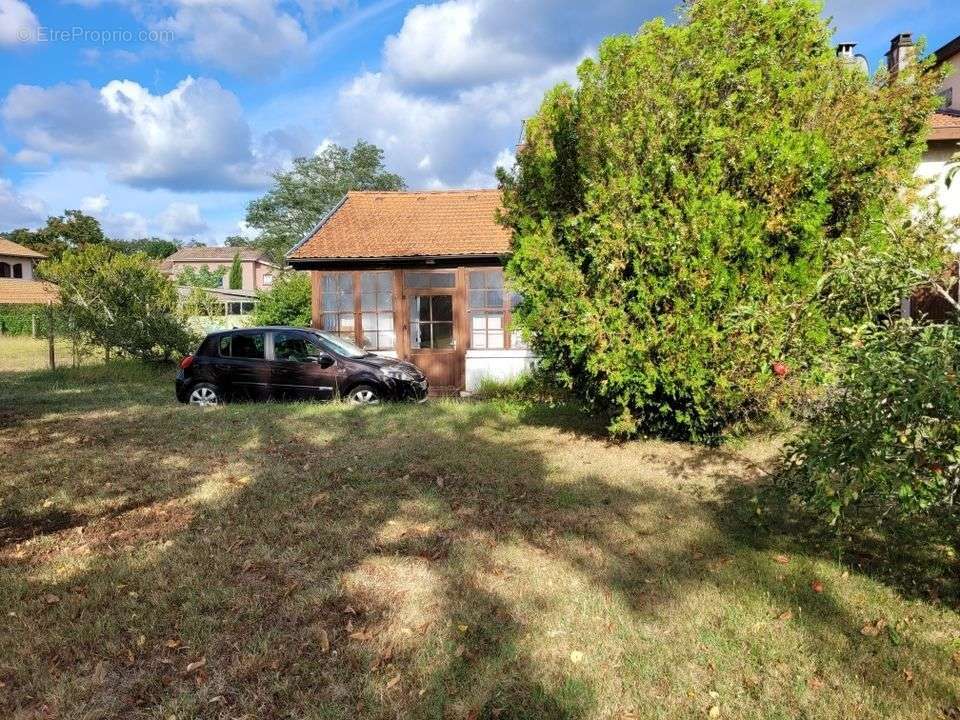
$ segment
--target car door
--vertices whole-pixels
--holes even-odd
[[[308,334],[298,331],[273,331],[272,336],[271,381],[272,392],[275,397],[290,399],[331,399],[335,396],[336,380],[336,364],[334,358],[315,343]]]
[[[258,399],[269,397],[271,377],[271,370],[266,357],[266,332],[252,330],[235,332],[231,336],[229,360],[225,369],[228,376],[231,393]],[[221,346],[221,356],[223,353],[223,346]]]

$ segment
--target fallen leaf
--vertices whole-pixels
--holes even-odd
[[[816,593],[822,593],[824,590],[824,584],[819,580],[814,580],[811,584],[811,589]]]
[[[389,690],[398,684],[401,678],[399,674],[388,681],[386,685],[386,689]]]
[[[55,604],[60,602],[60,598],[56,595],[52,594],[46,594],[44,597],[44,601],[48,604]]]
[[[170,649],[174,649],[178,648],[181,644],[179,640],[175,639],[167,639],[164,646]]]
[[[572,663],[577,664],[581,663],[584,658],[583,652],[579,651],[572,651],[570,654],[570,659]]]
[[[824,681],[820,678],[816,676],[808,678],[807,685],[812,689],[817,690],[822,689],[825,685]]]
[[[329,652],[330,648],[329,638],[326,630],[321,628],[318,632],[318,638],[320,646],[321,652],[325,653]]]
[[[719,706],[715,705],[710,708],[708,712],[708,716],[712,718],[716,718],[720,716],[720,710]]]
[[[349,637],[352,639],[360,641],[368,641],[372,639],[372,634],[368,632],[364,631],[358,631],[351,633]]]
[[[879,619],[874,622],[865,624],[860,631],[862,635],[870,637],[877,637],[880,633],[887,625],[886,621],[882,619]]]
[[[778,554],[773,558],[776,563],[784,565],[790,563],[790,558],[787,556],[782,554]]]
[[[793,614],[791,610],[786,610],[777,616],[777,620],[785,622],[790,620],[793,618]]]
[[[914,679],[914,673],[910,669],[904,668],[903,673],[904,677],[907,683],[912,683]]]
[[[201,669],[206,666],[206,662],[207,662],[205,657],[201,657],[199,660],[189,663],[186,667],[185,672],[189,674]]]
[[[461,625],[458,625],[458,628],[461,633],[465,633],[468,629],[468,625],[463,624],[459,624]]]

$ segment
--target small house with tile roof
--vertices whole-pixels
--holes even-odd
[[[419,192],[351,191],[287,255],[291,267],[312,273],[312,326],[343,336],[369,351],[411,361],[425,372],[433,388],[444,394],[475,389],[483,378],[508,379],[530,367],[534,358],[517,333],[510,332],[511,311],[517,302],[504,280],[503,259],[510,247],[511,232],[496,221],[502,198],[498,189]]]
[[[261,250],[223,246],[197,246],[181,248],[160,263],[161,272],[174,278],[188,268],[198,269],[205,268],[216,271],[221,268],[225,270],[223,283],[226,289],[231,265],[235,256],[239,253],[242,270],[242,285],[239,290],[247,296],[252,297],[257,290],[269,289],[281,268],[269,260],[268,256]]]
[[[947,187],[945,181],[953,155],[960,151],[960,35],[934,52],[936,67],[947,67],[948,72],[941,86],[940,93],[943,99],[943,107],[931,117],[926,150],[917,172],[918,176],[933,181],[938,198],[948,217],[960,217],[960,183]],[[896,37],[892,43],[891,54],[895,51]],[[911,37],[905,34],[897,38]]]
[[[45,305],[58,302],[57,288],[50,284],[36,279],[34,272],[36,263],[45,258],[44,254],[0,236],[0,304],[40,304]]]

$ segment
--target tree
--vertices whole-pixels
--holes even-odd
[[[16,241],[45,254],[50,258],[56,258],[69,249],[78,249],[91,245],[102,244],[108,242],[97,219],[78,210],[66,210],[62,216],[50,216],[45,226],[31,233],[29,237],[22,233]]]
[[[239,250],[234,256],[229,273],[228,280],[229,289],[237,290],[242,289],[243,281],[241,260]]]
[[[181,246],[177,241],[155,237],[130,240],[118,240],[112,241],[112,245],[117,251],[129,254],[141,252],[152,258],[160,260],[164,259],[179,250]]]
[[[311,288],[310,279],[307,274],[296,272],[282,274],[274,283],[270,290],[258,292],[257,297],[258,302],[253,317],[254,323],[258,325],[283,325],[307,327],[311,322]]]
[[[190,352],[196,340],[186,327],[178,310],[178,298],[175,286],[156,269],[152,260],[143,253],[129,255],[115,252],[103,244],[93,244],[80,249],[66,250],[58,260],[44,261],[39,268],[41,276],[59,286],[62,311],[71,321],[78,334],[92,342],[107,348],[117,348],[133,357],[153,361],[168,360],[172,355]]]
[[[198,268],[190,267],[186,267],[177,274],[176,279],[177,284],[184,286],[207,288],[219,288],[223,287],[223,280],[228,270],[224,267],[213,269],[206,265]]]
[[[767,410],[788,369],[793,383],[821,367],[842,339],[841,328],[868,320],[896,305],[906,271],[875,272],[868,298],[856,297],[852,261],[874,265],[902,253],[884,227],[898,224],[908,211],[899,194],[919,160],[939,78],[926,63],[914,64],[895,80],[883,72],[873,79],[837,60],[831,48],[831,34],[814,0],[692,0],[681,7],[679,24],[651,21],[635,35],[607,38],[597,58],[580,64],[578,89],[562,84],[548,93],[538,113],[529,121],[515,171],[499,173],[504,192],[504,221],[515,233],[507,270],[513,287],[525,298],[513,317],[555,378],[610,415],[612,434],[653,433],[705,441],[715,440],[730,422]],[[920,243],[909,248],[911,263],[928,267],[940,257],[937,247]]]
[[[360,139],[351,150],[335,144],[329,146],[313,157],[303,157],[295,159],[291,170],[274,174],[275,185],[265,196],[249,203],[246,222],[260,233],[253,245],[264,250],[273,262],[282,264],[286,253],[328,212],[336,205],[349,190],[401,190],[405,188],[404,180],[398,175],[388,172],[383,165],[383,150]]]

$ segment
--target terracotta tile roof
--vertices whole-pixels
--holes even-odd
[[[499,190],[461,190],[425,192],[390,192],[356,191],[348,193],[342,203],[299,245],[287,255],[292,261],[331,258],[374,258],[503,254],[509,249],[511,232],[496,222],[496,214],[501,205],[501,195]]]
[[[960,111],[952,110],[942,110],[935,113],[931,119],[931,130],[928,140],[960,140]]]
[[[43,254],[0,236],[0,255],[4,255],[42,259],[47,257]]]
[[[264,252],[260,250],[247,248],[238,248],[226,246],[200,246],[182,248],[166,258],[164,263],[195,261],[215,261],[230,262],[239,251],[241,260],[250,261],[268,261]]]
[[[57,287],[49,283],[35,280],[9,279],[3,277],[0,281],[0,304],[38,304],[59,303],[59,298]]]

